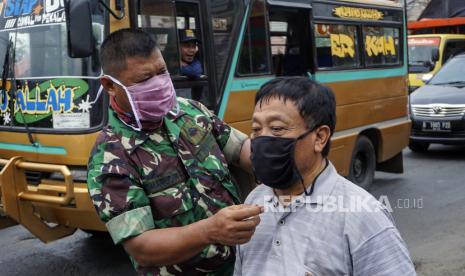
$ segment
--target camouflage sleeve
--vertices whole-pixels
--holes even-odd
[[[102,221],[106,223],[106,226],[116,245],[130,237],[136,236],[155,227],[148,198],[144,190],[134,176],[135,172],[133,168],[125,161],[124,154],[118,150],[118,146],[116,142],[106,141],[100,144],[98,140],[88,164],[88,189],[93,203]]]
[[[199,109],[207,116],[210,118],[212,125],[212,132],[225,156],[228,163],[233,164],[238,164],[243,143],[247,140],[248,136],[240,131],[236,129],[231,127],[219,118],[209,110],[201,103],[192,101],[191,103]]]

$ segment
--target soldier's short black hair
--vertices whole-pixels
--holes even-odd
[[[285,101],[290,100],[295,104],[307,125],[308,130],[327,124],[331,131],[331,136],[333,135],[336,123],[336,103],[334,94],[331,89],[305,77],[279,77],[264,84],[257,93],[255,99],[255,104],[261,104],[264,100],[265,102],[273,98],[277,98]],[[330,139],[321,154],[325,157],[328,155],[330,148]]]
[[[116,75],[123,70],[125,70],[127,65],[126,62],[127,58],[134,57],[148,58],[156,49],[157,45],[155,38],[150,34],[140,29],[131,29],[127,28],[125,29],[121,29],[112,33],[106,37],[102,44],[100,52],[100,60],[104,74]]]

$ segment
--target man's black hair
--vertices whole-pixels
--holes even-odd
[[[309,130],[326,124],[331,130],[331,136],[333,135],[336,123],[336,103],[334,94],[331,89],[305,77],[279,77],[264,84],[257,93],[255,99],[255,104],[261,104],[268,101],[273,98],[277,98],[285,102],[288,100],[292,101],[298,109],[300,114],[306,123]],[[322,152],[323,157],[327,157],[330,149],[330,139]]]
[[[152,35],[140,29],[131,29],[127,28],[116,31],[106,37],[102,44],[100,52],[100,60],[102,65],[103,73],[111,75],[118,75],[121,71],[126,69],[127,66],[126,61],[127,58],[136,57],[148,58],[153,52],[156,49],[157,45],[156,41]]]

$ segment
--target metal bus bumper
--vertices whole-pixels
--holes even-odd
[[[66,165],[58,165],[42,163],[24,162],[21,157],[14,157],[8,160],[0,158],[0,165],[4,167],[0,172],[0,193],[4,211],[7,215],[26,228],[43,242],[50,242],[72,234],[79,228],[97,231],[106,231],[105,225],[101,221],[91,202],[86,183],[74,182],[70,171]],[[44,179],[37,185],[28,185],[25,170],[33,171],[62,173],[64,181]]]

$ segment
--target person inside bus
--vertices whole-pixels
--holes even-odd
[[[196,36],[194,30],[190,29],[184,29],[179,31],[180,46],[181,62],[181,74],[188,77],[192,79],[199,79],[203,74],[203,67],[200,61],[197,56],[199,49],[200,40]]]
[[[100,80],[110,99],[108,123],[101,132],[92,151],[88,166],[88,187],[94,206],[116,244],[122,244],[129,255],[139,275],[231,275],[234,268],[234,245],[245,243],[250,239],[259,221],[258,215],[262,210],[257,206],[235,205],[240,202],[238,189],[233,182],[228,166],[235,165],[250,171],[250,141],[247,136],[224,123],[199,102],[177,97],[165,61],[152,35],[138,29],[123,29],[110,34],[103,42],[100,53],[103,75]]]
[[[251,160],[255,177],[261,184],[250,193],[245,202],[247,204],[264,204],[264,213],[260,214],[261,221],[250,241],[237,247],[235,275],[371,275],[415,275],[415,270],[404,242],[401,237],[387,208],[366,191],[338,174],[333,164],[327,159],[330,148],[330,139],[334,132],[336,120],[335,96],[330,89],[304,77],[282,77],[270,81],[262,86],[256,95],[252,123]]]

